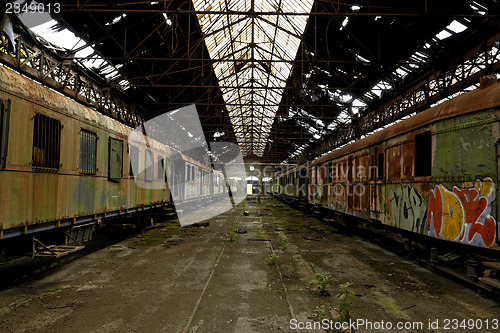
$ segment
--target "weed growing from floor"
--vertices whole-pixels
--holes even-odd
[[[273,254],[267,258],[268,264],[271,266],[277,266],[279,262],[279,256],[275,254]]]
[[[309,286],[313,284],[318,285],[318,290],[321,296],[325,296],[326,297],[331,295],[331,293],[328,288],[327,284],[330,279],[332,279],[332,275],[325,273],[321,273],[316,270],[314,270],[315,279],[314,279],[309,282]]]
[[[285,250],[289,245],[288,239],[286,237],[283,232],[279,232],[278,235],[279,238],[278,239],[279,248],[282,250]]]
[[[326,310],[325,305],[322,305],[318,307],[314,310],[316,317],[317,321],[321,322],[326,319],[328,320],[330,318],[328,318]]]
[[[229,236],[228,241],[231,242],[237,242],[238,240],[239,235],[238,234],[236,231],[237,230],[233,222],[230,225]]]
[[[245,207],[247,202],[246,203],[246,199],[244,199],[241,203],[241,207],[244,208]]]
[[[258,229],[258,230],[255,237],[259,239],[266,239],[267,237],[267,236],[262,228],[260,229]]]
[[[265,205],[271,207],[284,207],[284,205],[280,203],[278,203],[266,202]]]
[[[352,317],[350,312],[353,308],[352,301],[353,296],[356,294],[350,289],[351,283],[347,282],[339,285],[339,293],[335,296],[339,301],[339,316],[338,320],[342,322],[348,322]]]

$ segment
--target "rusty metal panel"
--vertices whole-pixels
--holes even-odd
[[[391,147],[386,150],[388,167],[387,165],[388,173],[388,180],[397,180],[401,179],[401,166],[402,162],[401,157],[401,147],[402,146],[398,145],[397,146]]]
[[[359,207],[361,211],[365,212],[366,215],[369,216],[369,197],[370,193],[369,189],[369,185],[363,184],[362,184],[360,188],[360,207]]]
[[[482,175],[487,176],[492,174],[496,174],[495,153],[495,139],[492,132],[492,119],[489,111],[480,113],[467,115],[445,120],[436,124],[435,146],[435,150],[441,152],[434,155],[432,172],[433,176],[439,176],[438,180],[446,180],[447,177],[458,177],[469,180],[477,175]]]
[[[459,96],[415,115],[409,118],[368,136],[353,143],[336,150],[313,161],[310,165],[314,165],[338,157],[365,147],[369,147],[383,141],[399,135],[411,132],[419,128],[427,126],[431,123],[466,114],[497,107],[500,103],[500,82],[484,88],[478,89],[468,93]]]
[[[411,178],[413,174],[413,170],[415,151],[415,145],[413,141],[412,142],[408,142],[403,144],[402,164],[403,168],[402,172],[402,178],[405,179],[409,179]]]
[[[139,190],[133,179],[116,178],[113,182],[108,180],[108,138],[110,134],[123,140],[131,129],[99,114],[30,81],[7,71],[5,75],[18,85],[11,88],[18,89],[23,86],[23,99],[0,89],[0,99],[10,98],[12,102],[11,134],[18,138],[28,138],[28,140],[9,140],[9,153],[6,163],[6,170],[0,172],[0,185],[3,190],[0,206],[0,228],[4,230],[68,218],[90,215],[107,211],[115,211],[170,199],[168,187],[164,190]],[[97,134],[96,175],[80,175],[78,154],[81,146],[79,134],[82,128]],[[35,147],[44,148],[44,154],[33,154],[33,144],[34,130],[36,121],[41,139],[37,141]],[[60,156],[57,164],[57,150],[49,136],[59,130],[59,125],[60,121]],[[59,173],[39,172],[48,169],[54,169],[59,168]],[[157,148],[158,144],[152,142],[152,146]],[[32,172],[33,167],[37,168],[38,172]],[[0,76],[0,82],[5,79]],[[121,151],[123,159],[123,145]],[[54,118],[57,122],[49,120]]]
[[[427,198],[411,183],[401,183],[399,184],[388,184],[385,188],[386,195],[385,200],[385,204],[387,208],[386,215],[386,224],[392,225],[394,227],[421,234],[425,232],[426,228],[427,208]]]
[[[122,177],[123,173],[123,141],[114,138],[110,138],[109,141],[109,178],[113,179],[117,179]]]

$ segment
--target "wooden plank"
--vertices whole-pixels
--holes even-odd
[[[50,248],[50,252],[49,250],[44,250],[36,253],[35,256],[46,257],[53,257],[58,258],[83,249],[85,247],[80,245],[76,246],[60,245],[62,246],[58,246]]]
[[[481,277],[479,277],[479,280],[483,283],[487,284],[498,289],[500,289],[500,280],[496,279]]]
[[[483,265],[500,271],[500,262],[483,262]]]

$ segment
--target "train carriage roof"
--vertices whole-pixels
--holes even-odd
[[[500,83],[493,83],[489,80],[485,80],[486,87],[480,88],[456,97],[406,119],[359,140],[345,146],[314,160],[310,165],[317,165],[347,154],[382,143],[387,140],[419,129],[427,126],[438,121],[483,110],[494,108],[500,106]],[[496,77],[492,80],[496,81]]]

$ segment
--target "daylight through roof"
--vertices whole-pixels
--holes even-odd
[[[306,14],[310,12],[313,0],[284,0],[280,1],[266,0],[193,0],[195,10],[205,12],[197,16],[213,64],[214,70],[219,82],[236,137],[244,155],[254,154],[262,157],[283,92],[300,44],[302,35],[307,23],[308,15],[266,15],[261,13],[289,13]],[[214,14],[204,13],[212,10]],[[249,12],[245,16],[240,13]]]

